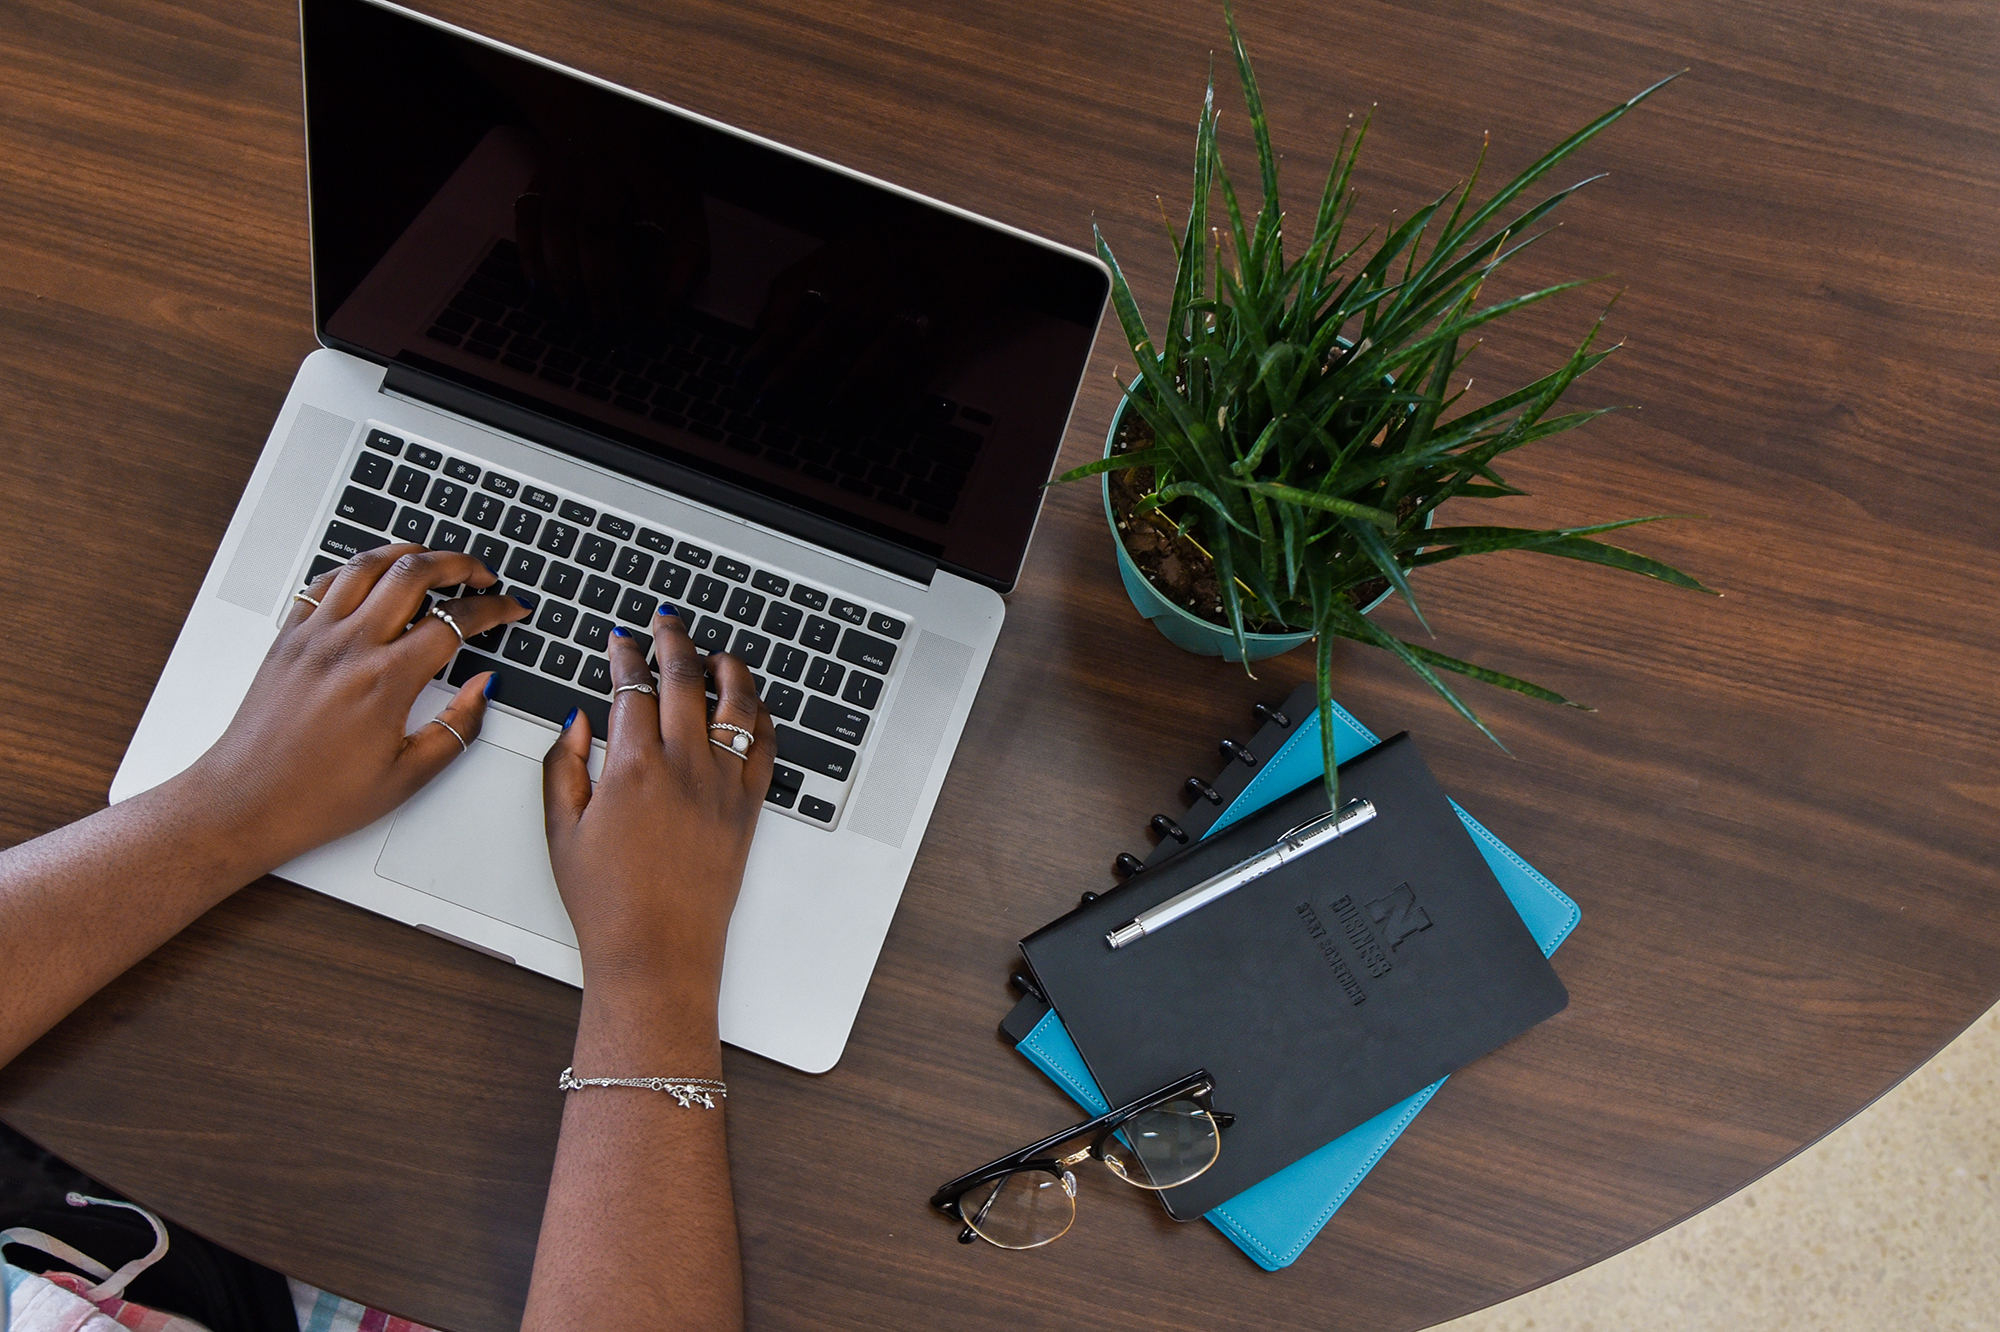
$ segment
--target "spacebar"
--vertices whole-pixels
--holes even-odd
[[[483,671],[492,670],[498,674],[490,696],[495,700],[560,725],[566,721],[572,708],[580,709],[590,720],[595,738],[604,739],[608,734],[609,699],[571,688],[503,661],[484,656],[468,649],[460,651],[447,677],[455,687]]]

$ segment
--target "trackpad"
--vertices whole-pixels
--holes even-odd
[[[577,941],[555,886],[545,840],[541,763],[477,740],[471,749],[401,809],[376,865],[376,872],[385,878],[572,947]]]

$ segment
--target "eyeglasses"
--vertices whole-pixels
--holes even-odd
[[[1234,1115],[1214,1110],[1210,1102],[1214,1084],[1202,1069],[1117,1109],[984,1165],[940,1187],[931,1199],[931,1206],[963,1223],[960,1243],[982,1239],[1000,1248],[1020,1250],[1043,1246],[1064,1235],[1075,1219],[1076,1179],[1069,1168],[1091,1157],[1103,1162],[1124,1182],[1149,1191],[1163,1191],[1189,1182],[1209,1169],[1219,1157],[1220,1131],[1234,1122]],[[1055,1148],[1089,1137],[1089,1145],[1068,1155],[1053,1155]]]

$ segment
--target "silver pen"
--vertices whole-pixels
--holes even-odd
[[[1290,830],[1273,845],[1136,916],[1133,920],[1107,933],[1106,942],[1115,950],[1158,930],[1200,908],[1365,824],[1376,816],[1376,808],[1365,798],[1348,802],[1338,812],[1330,811]]]

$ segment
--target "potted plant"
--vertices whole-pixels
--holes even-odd
[[[1466,337],[1499,318],[1582,284],[1568,282],[1480,305],[1482,286],[1512,256],[1544,234],[1533,229],[1582,183],[1516,209],[1517,201],[1545,174],[1669,80],[1664,80],[1590,122],[1480,203],[1473,200],[1485,149],[1469,178],[1381,234],[1343,244],[1356,193],[1350,177],[1368,125],[1342,136],[1307,235],[1287,237],[1274,152],[1259,91],[1232,13],[1225,15],[1257,155],[1262,195],[1256,213],[1246,216],[1218,151],[1212,76],[1198,125],[1192,200],[1186,226],[1175,239],[1179,265],[1164,322],[1149,331],[1109,244],[1095,225],[1097,251],[1112,272],[1112,301],[1140,372],[1124,388],[1103,459],[1063,475],[1063,482],[1099,475],[1126,588],[1141,611],[1178,645],[1247,662],[1314,640],[1329,795],[1335,795],[1330,717],[1332,644],[1342,637],[1390,651],[1489,738],[1501,743],[1439,673],[1455,673],[1554,703],[1581,707],[1551,690],[1393,636],[1366,613],[1393,592],[1430,631],[1409,576],[1429,564],[1503,550],[1531,550],[1639,573],[1686,589],[1709,591],[1676,568],[1594,538],[1662,515],[1557,530],[1439,523],[1445,503],[1520,494],[1494,467],[1506,452],[1584,424],[1602,411],[1553,412],[1567,388],[1610,353],[1593,349],[1603,315],[1561,367],[1517,389],[1468,407],[1458,373],[1475,346]],[[1219,192],[1223,225],[1211,232],[1211,204]]]

